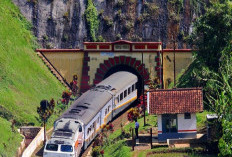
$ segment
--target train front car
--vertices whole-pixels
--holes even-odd
[[[110,121],[117,115],[126,108],[134,101],[137,99],[137,93],[136,84],[138,80],[137,76],[131,73],[123,71],[124,72],[117,72],[108,77],[102,81],[94,87],[89,90],[81,95],[62,115],[54,124],[54,131],[50,141],[48,141],[44,149],[44,157],[56,157],[79,156],[82,149],[85,150],[105,125]]]
[[[78,157],[82,147],[83,135],[82,130],[82,126],[78,121],[71,119],[60,119],[55,122],[54,127],[55,128],[52,135],[50,140],[46,143],[44,150],[43,156],[46,157]]]

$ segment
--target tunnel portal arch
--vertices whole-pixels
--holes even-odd
[[[144,64],[141,63],[141,61],[131,57],[120,56],[118,57],[109,58],[108,60],[104,60],[104,63],[101,63],[97,69],[93,83],[96,84],[100,82],[107,77],[116,72],[121,71],[126,71],[130,72],[134,74],[138,77],[138,81],[137,85],[138,89],[138,95],[142,94],[141,93],[142,85],[142,78],[144,78],[144,84],[148,84],[149,82],[149,74],[147,69]],[[144,66],[144,71],[143,69]]]

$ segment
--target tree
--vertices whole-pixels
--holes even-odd
[[[129,121],[133,121],[137,119],[139,116],[139,109],[136,107],[132,108],[128,111],[127,117]]]
[[[190,43],[195,47],[193,48],[197,49],[196,54],[196,58],[211,69],[212,70],[217,71],[219,67],[219,60],[225,47],[232,43],[230,43],[232,39],[232,7],[231,3],[226,0],[221,0],[221,2],[214,2],[206,11],[205,15],[201,16],[195,23],[194,26],[194,30],[191,36],[190,37]]]
[[[220,63],[220,67],[219,69],[220,73],[216,76],[219,78],[215,81],[217,85],[216,94],[217,92],[216,98],[215,98],[211,96],[208,97],[210,102],[212,105],[212,110],[217,113],[218,117],[219,117],[218,120],[222,127],[222,129],[218,147],[219,147],[220,152],[219,156],[232,156],[232,104],[232,54],[232,48],[227,48],[223,53],[222,58],[223,60],[221,65]]]
[[[43,122],[44,128],[44,145],[46,141],[46,123],[47,121],[54,111],[55,103],[54,99],[51,99],[49,103],[47,100],[42,100],[40,103],[40,107],[37,108],[37,113],[39,114],[40,118]]]
[[[193,63],[189,66],[186,72],[182,75],[178,81],[177,86],[180,87],[204,87],[203,91],[207,94],[216,96],[215,93],[215,81],[212,81],[218,78],[216,76],[219,71],[219,67],[221,63],[222,59],[222,55],[225,49],[231,44],[232,38],[232,7],[231,2],[225,0],[221,0],[210,4],[210,7],[206,9],[206,13],[199,18],[194,24],[193,32],[188,39],[188,40],[192,46],[196,51],[194,53],[194,59]],[[207,103],[207,99],[205,96],[204,99]]]
[[[189,39],[190,42],[195,50],[195,59],[186,72],[180,78],[178,82],[178,87],[193,87],[202,86],[204,93],[204,100],[208,105],[210,110],[214,111],[218,116],[218,124],[223,128],[219,132],[220,138],[218,147],[220,151],[220,156],[232,156],[232,111],[232,45],[231,47],[232,39],[232,2],[228,0],[216,0],[206,9],[206,13],[202,16],[195,22],[193,32]]]
[[[86,21],[88,26],[91,39],[91,41],[95,41],[97,40],[96,37],[96,33],[98,30],[99,25],[98,14],[97,10],[92,1],[93,0],[88,0],[87,3],[87,8],[85,12]]]

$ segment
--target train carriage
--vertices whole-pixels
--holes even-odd
[[[62,157],[67,155],[72,156],[77,156],[80,154],[80,150],[86,149],[95,137],[100,131],[102,127],[108,123],[114,117],[123,110],[130,105],[133,101],[137,99],[137,93],[136,84],[138,80],[136,75],[128,72],[122,71],[124,72],[118,72],[111,75],[107,78],[80,96],[70,107],[59,119],[55,121],[54,126],[54,130],[53,135],[57,132],[61,132],[73,134],[68,137],[64,136],[52,136],[50,140],[47,143],[44,149],[44,156],[57,156],[57,152]],[[71,148],[70,152],[65,152],[60,148],[64,145]],[[58,148],[54,150],[49,150],[49,146],[54,146]],[[67,145],[67,140],[69,142]],[[75,128],[77,129],[70,129]]]

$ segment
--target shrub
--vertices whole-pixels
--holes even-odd
[[[122,8],[124,4],[124,1],[123,0],[119,0],[115,6],[117,8]]]
[[[120,40],[122,38],[121,35],[122,34],[117,34],[116,36],[116,40]]]
[[[85,11],[85,16],[89,31],[90,35],[92,41],[96,41],[96,32],[98,31],[99,23],[97,10],[95,6],[93,4],[92,0],[88,0],[87,9]]]
[[[133,121],[137,119],[139,116],[139,109],[136,107],[132,108],[128,111],[127,117],[129,121]]]
[[[93,157],[97,157],[100,156],[101,147],[99,146],[95,146],[92,150],[91,156]]]
[[[97,41],[100,42],[105,42],[105,40],[101,35],[99,36],[98,37]]]
[[[63,18],[68,19],[69,17],[69,12],[68,11],[64,13]]]
[[[103,19],[105,24],[104,26],[106,30],[107,29],[113,26],[113,20],[107,16],[106,15]]]

